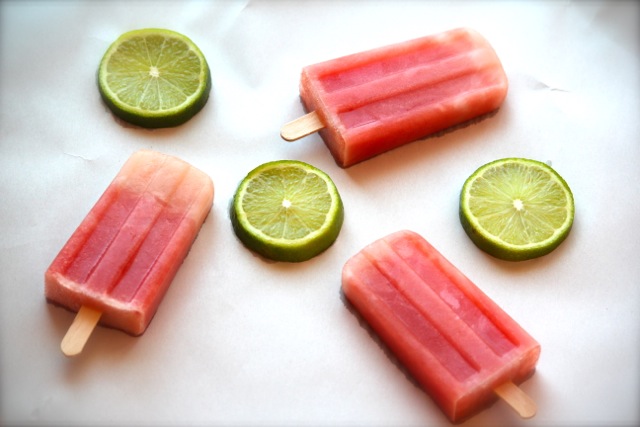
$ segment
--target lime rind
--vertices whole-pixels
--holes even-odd
[[[461,190],[459,215],[463,229],[476,246],[491,255],[500,259],[512,261],[519,261],[531,259],[546,255],[558,247],[567,237],[572,227],[575,211],[573,195],[566,181],[552,168],[546,164],[535,160],[518,158],[506,158],[487,163],[476,170],[465,182]],[[520,211],[513,209],[515,195],[521,195],[527,202],[527,209]],[[520,168],[519,174],[510,173],[509,168]],[[524,180],[514,179],[514,175],[527,178]]]
[[[280,160],[266,163],[259,166],[247,174],[236,191],[230,207],[230,215],[233,228],[236,235],[247,248],[271,260],[289,262],[300,262],[308,260],[322,253],[334,243],[340,233],[344,218],[344,206],[336,186],[327,174],[311,165],[303,162],[292,160]],[[312,229],[314,231],[302,234],[297,238],[281,238],[276,235],[284,235],[284,229],[277,233],[272,230],[268,233],[256,227],[257,222],[268,222],[269,215],[273,215],[277,207],[249,213],[243,207],[243,197],[247,195],[249,186],[262,175],[271,169],[288,168],[302,171],[313,179],[321,179],[324,183],[324,191],[320,194],[309,193],[310,187],[305,185],[299,178],[283,184],[288,186],[285,191],[294,199],[297,192],[304,192],[304,198],[329,197],[329,209],[325,212],[313,213],[316,218],[316,225],[309,224],[301,228]],[[260,186],[262,193],[255,196],[266,200],[282,200],[282,193],[273,193],[275,185]],[[321,226],[317,227],[317,219],[320,215],[323,219]]]
[[[117,40],[112,43],[103,56],[98,69],[98,86],[102,98],[115,115],[130,123],[147,128],[173,127],[185,123],[200,111],[208,101],[212,84],[209,66],[204,56],[195,43],[182,34],[171,30],[156,28],[149,28],[130,31],[121,35]],[[162,55],[144,57],[138,54],[140,49],[132,49],[130,43],[147,43],[148,40],[155,40],[155,43],[182,44],[188,47],[184,57],[163,58]],[[140,77],[149,73],[150,62],[162,68],[171,79],[146,79]],[[161,92],[174,100],[171,104],[176,104],[175,98],[182,100],[177,106],[163,109],[162,100],[149,94]],[[124,94],[131,85],[139,85],[137,93],[144,92],[143,106],[140,101]],[[179,69],[184,67],[185,57],[189,57],[188,63],[199,63],[199,71],[198,75]],[[112,64],[110,62],[113,56],[120,49],[126,51],[128,59],[123,55]],[[130,71],[110,73],[109,66],[119,68],[134,68]],[[159,49],[151,49],[146,52],[155,52]],[[189,88],[188,93],[183,90],[184,86]],[[179,86],[171,82],[179,81]]]

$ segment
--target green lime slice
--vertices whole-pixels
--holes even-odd
[[[336,186],[326,173],[306,163],[292,160],[280,160],[263,164],[249,172],[237,188],[230,211],[231,221],[236,234],[246,247],[267,258],[278,261],[295,262],[305,261],[321,253],[331,246],[337,238],[343,224],[344,212],[343,204]]]
[[[547,164],[534,160],[519,158],[507,158],[494,161],[480,167],[467,179],[462,188],[460,199],[460,221],[466,233],[478,247],[491,255],[504,260],[516,261],[527,260],[548,254],[564,241],[571,229],[575,212],[573,195],[565,180]]]
[[[122,35],[108,48],[100,64],[98,74],[98,85],[102,97],[114,114],[126,121],[147,128],[171,127],[179,125],[187,121],[203,108],[208,99],[211,87],[211,78],[209,68],[203,55],[196,45],[187,37],[174,31],[153,28],[130,31]]]

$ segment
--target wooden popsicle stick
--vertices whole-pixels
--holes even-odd
[[[509,381],[493,389],[495,390],[493,391],[523,418],[530,418],[534,416],[537,410],[536,403],[521,389],[517,385],[510,381]]]
[[[294,141],[317,131],[325,127],[317,113],[313,111],[290,122],[282,126],[281,131],[281,137],[287,141]]]
[[[64,337],[61,343],[61,349],[64,354],[69,357],[75,356],[81,353],[87,341],[98,322],[102,314],[101,312],[90,308],[86,306],[81,306],[81,307]]]

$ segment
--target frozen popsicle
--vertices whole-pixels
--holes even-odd
[[[135,153],[131,156],[64,246],[45,273],[45,295],[48,301],[78,313],[61,346],[66,355],[75,355],[81,351],[96,323],[115,328],[135,336],[141,335],[147,328],[169,286],[191,247],[213,203],[213,183],[208,175],[180,159],[153,151],[143,150]]]
[[[540,345],[508,315],[423,238],[412,231],[399,231],[372,243],[347,261],[343,269],[342,286],[345,296],[453,423],[459,422],[475,414],[492,403],[500,396],[525,418],[533,416],[536,410],[535,404],[517,385],[533,374],[540,352]]]
[[[308,66],[302,69],[300,85],[300,97],[308,114],[283,126],[281,136],[286,140],[295,140],[319,130],[321,136],[340,167],[347,167],[404,144],[469,121],[498,109],[506,97],[508,81],[500,61],[491,45],[475,30],[461,28],[351,55]]]

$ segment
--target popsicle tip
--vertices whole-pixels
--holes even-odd
[[[280,134],[283,139],[290,142],[300,139],[325,127],[317,113],[314,111],[289,122],[282,126]]]
[[[102,313],[86,306],[81,306],[72,323],[64,337],[60,346],[61,350],[65,356],[70,357],[76,356],[81,353],[86,343],[98,322]]]
[[[502,399],[523,418],[527,419],[533,417],[537,411],[537,407],[536,402],[514,383],[509,381],[493,389],[497,395]]]

